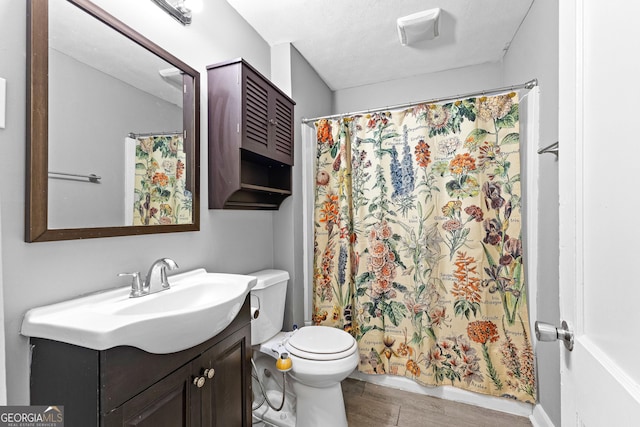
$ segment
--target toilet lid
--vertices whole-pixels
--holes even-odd
[[[299,357],[315,360],[335,360],[347,357],[356,351],[357,344],[354,338],[345,331],[335,328],[323,326],[309,326],[301,328],[291,336],[285,344],[285,348],[292,354]]]

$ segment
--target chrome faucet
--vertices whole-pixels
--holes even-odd
[[[155,261],[151,266],[149,270],[142,286],[142,294],[144,295],[154,293],[171,288],[167,278],[167,269],[174,270],[178,268],[178,266],[176,262],[169,258],[163,258]]]
[[[163,258],[157,260],[152,264],[144,281],[145,282],[141,282],[139,272],[127,273],[121,273],[117,276],[131,276],[132,278],[130,298],[136,298],[165,290],[170,288],[167,276],[167,269],[172,270],[179,268],[176,262],[169,258]]]

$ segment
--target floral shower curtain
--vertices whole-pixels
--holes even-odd
[[[524,282],[519,147],[519,101],[516,92],[495,96],[463,99],[443,104],[421,104],[409,109],[316,121],[317,137],[314,264],[314,323],[347,329],[357,339],[360,356],[359,371],[370,374],[390,374],[408,377],[424,385],[451,385],[481,393],[535,402],[534,364]]]
[[[184,150],[182,135],[158,135],[137,138],[135,150],[135,173],[133,217],[134,225],[183,224],[192,224],[192,198],[191,193],[186,187],[185,169],[186,165],[186,156]]]

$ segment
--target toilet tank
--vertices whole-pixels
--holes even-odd
[[[283,324],[287,284],[289,279],[289,275],[288,271],[269,269],[271,270],[263,270],[248,274],[248,275],[257,277],[257,282],[255,286],[251,291],[251,304],[252,308],[257,308],[259,304],[259,316],[255,319],[253,319],[251,325],[252,345],[260,344],[268,340],[282,330]]]

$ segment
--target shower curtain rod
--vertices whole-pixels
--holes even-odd
[[[135,138],[143,136],[150,136],[171,135],[179,135],[183,134],[183,131],[167,131],[165,132],[156,132],[136,133],[130,132],[128,135],[129,138]]]
[[[347,113],[329,115],[313,118],[303,118],[302,123],[314,122],[321,119],[331,119],[354,115],[364,114],[389,110],[406,108],[421,104],[426,104],[458,99],[482,95],[488,95],[519,89],[532,89],[538,85],[537,79],[532,79],[526,83],[488,90],[479,91],[447,97],[436,98],[424,101],[420,101],[378,108]]]

